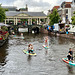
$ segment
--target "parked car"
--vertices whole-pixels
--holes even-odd
[[[65,24],[63,23],[55,23],[54,26],[54,32],[57,32],[61,34],[65,34]]]
[[[54,32],[58,32],[60,28],[58,23],[55,23],[54,26]]]

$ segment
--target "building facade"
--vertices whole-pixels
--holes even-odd
[[[47,17],[43,12],[28,12],[18,11],[20,12],[16,11],[7,11],[6,13],[6,17],[7,16],[5,20],[5,24],[11,20],[13,20],[15,26],[16,25],[18,24],[18,20],[19,21],[22,19],[27,19],[27,23],[29,23],[26,25],[32,25],[33,18],[34,19],[38,22],[36,23],[40,25],[41,21],[42,18],[45,24]]]
[[[58,10],[58,12],[62,21],[62,23],[67,23],[71,22],[71,6],[72,2],[63,2]]]
[[[73,15],[74,16],[73,12],[75,11],[75,0],[72,0],[72,2],[61,2],[63,3],[59,6],[61,7],[55,6],[53,8],[50,12],[50,14],[55,7],[56,7],[57,10],[59,14],[61,19],[61,23],[71,23],[71,19]],[[49,12],[48,11],[48,13],[49,13]]]
[[[75,11],[75,0],[73,0],[71,6],[71,15],[74,16],[73,12]]]
[[[26,19],[27,21],[27,25],[32,25],[33,19],[37,22],[35,23],[40,25],[42,21],[45,23],[46,23],[47,15],[42,12],[29,12],[28,9],[27,3],[25,8],[20,8],[18,11],[17,7],[11,6],[2,6],[0,5],[2,8],[8,9],[9,10],[4,13],[6,14],[5,25],[7,22],[10,23],[8,22],[12,20],[14,23],[14,25],[17,25],[20,20],[21,22],[21,19]]]
[[[26,11],[27,12],[28,11],[28,7],[26,3],[26,7],[24,8],[17,9],[17,11]]]

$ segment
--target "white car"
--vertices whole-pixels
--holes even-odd
[[[74,33],[75,35],[75,25],[74,25],[70,28],[71,29],[67,31],[70,33]]]

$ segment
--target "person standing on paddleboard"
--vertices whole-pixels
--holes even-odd
[[[69,48],[69,53],[68,51],[69,55],[66,57],[68,57],[68,61],[71,61],[69,60],[73,61],[73,52],[71,48]]]
[[[48,37],[45,37],[45,46],[48,47]]]
[[[28,53],[33,53],[33,46],[34,45],[30,44],[28,46]]]

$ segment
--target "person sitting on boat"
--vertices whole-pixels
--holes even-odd
[[[71,48],[69,48],[69,53],[68,51],[69,55],[66,57],[68,57],[68,61],[71,61],[69,60],[73,61],[73,52]]]
[[[23,33],[21,33],[21,37],[23,37]]]
[[[33,53],[33,46],[34,45],[30,44],[28,46],[28,53]]]
[[[16,37],[15,32],[12,32],[12,36],[15,37]]]
[[[15,32],[12,32],[13,35],[15,35]]]
[[[48,47],[48,37],[45,37],[45,46]]]

